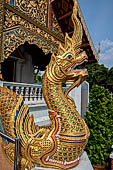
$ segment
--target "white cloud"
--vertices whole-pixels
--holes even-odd
[[[113,47],[113,42],[107,39],[106,40],[102,40],[100,44],[101,44],[101,50],[102,52],[112,47]]]
[[[100,64],[104,64],[105,66],[111,68],[109,67],[113,67],[113,42],[107,39],[106,40],[102,40],[100,44],[100,57],[99,62]]]

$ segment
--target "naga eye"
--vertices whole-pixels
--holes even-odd
[[[67,59],[71,59],[72,56],[70,55],[66,56],[69,58]]]

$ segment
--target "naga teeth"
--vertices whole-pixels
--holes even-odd
[[[77,162],[78,160],[79,162],[79,156],[76,160],[69,162],[65,162],[67,161],[63,162],[59,161],[50,159],[49,161],[55,163],[65,165],[69,165]]]
[[[59,118],[62,116],[58,115],[55,117]]]
[[[47,162],[49,159],[49,155],[46,159]]]
[[[77,63],[71,68],[74,69],[78,66],[82,64],[83,64],[83,63],[88,61],[86,58],[85,60],[79,63]]]
[[[87,71],[87,69],[74,69],[77,71]]]
[[[68,163],[65,161],[64,164],[65,165]]]
[[[62,164],[67,165],[77,162],[79,159],[79,158],[75,160],[70,162],[66,162],[66,161]]]
[[[70,71],[75,71],[73,70],[78,71],[87,71],[87,69],[77,69],[74,67],[67,70]]]
[[[68,71],[71,71],[71,68],[69,68]]]

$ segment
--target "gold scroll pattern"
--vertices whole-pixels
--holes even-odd
[[[0,57],[1,59],[2,51],[2,43],[3,29],[4,15],[4,0],[0,0]]]
[[[5,19],[4,30],[12,29],[10,28],[12,27],[19,26],[19,25],[24,27],[37,35],[37,34],[43,37],[44,38],[45,38],[50,41],[56,44],[57,45],[59,44],[59,40],[58,42],[54,37],[47,33],[43,30],[42,30],[36,26],[37,25],[32,24],[26,20],[22,18],[14,13],[7,9],[5,11]]]
[[[43,30],[42,30],[36,26],[27,21],[14,13],[7,9],[5,11],[5,17],[4,30],[3,39],[4,37],[3,48],[3,55],[1,60],[2,60],[3,62],[4,58],[8,58],[9,55],[20,45],[27,41],[31,44],[35,44],[44,51],[45,54],[50,53],[48,52],[54,53],[52,52],[57,53],[59,41],[54,38],[54,37],[47,33]]]
[[[45,25],[46,25],[47,9],[47,0],[15,0],[14,5],[14,9],[15,7],[18,11],[19,10],[27,16],[31,18],[36,21],[40,22]],[[10,5],[10,4],[9,0],[5,1]]]
[[[26,0],[28,1],[24,0],[15,0],[14,7],[15,8],[18,10],[22,11],[23,13],[35,21],[36,21],[44,25],[45,26],[46,26],[47,16],[47,0],[39,1],[41,0],[34,1],[36,0],[28,0],[30,1]],[[56,33],[57,34],[61,35],[63,38],[64,36],[59,25],[53,10],[52,9],[53,15],[52,14],[53,22],[52,20],[53,24],[52,31]],[[6,3],[10,4],[10,1],[8,0],[6,0]]]
[[[35,44],[44,51],[45,54],[50,53],[48,52],[53,53],[51,52],[57,53],[57,45],[54,44],[54,45],[49,41],[48,41],[39,35],[34,35],[36,34],[31,33],[24,28],[22,27],[19,27],[15,28],[10,31],[5,32],[4,35],[3,53],[3,58],[8,58],[8,57],[19,45],[23,44],[27,41],[30,44]]]

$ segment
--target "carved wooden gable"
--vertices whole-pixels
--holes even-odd
[[[7,59],[9,55],[19,46],[27,41],[30,44],[34,44],[41,48],[45,54],[55,52],[53,53],[57,53],[59,43],[64,43],[64,36],[66,32],[71,36],[72,36],[73,32],[73,24],[71,18],[73,6],[73,0],[0,0],[0,62],[3,62],[6,57]],[[97,54],[90,36],[86,25],[80,9],[80,6],[78,4],[78,17],[82,24],[83,30],[83,37],[82,42],[83,40],[82,46],[83,50],[85,50],[88,56],[89,60],[89,62],[96,62],[97,60]]]
[[[0,62],[4,61],[4,59],[8,57],[19,45],[23,44],[27,41],[30,44],[35,44],[40,48],[47,54],[47,53],[51,52],[57,53],[58,45],[60,42],[64,43],[64,36],[58,23],[51,4],[51,0],[3,0],[0,4],[1,23],[0,28],[0,57]]]

